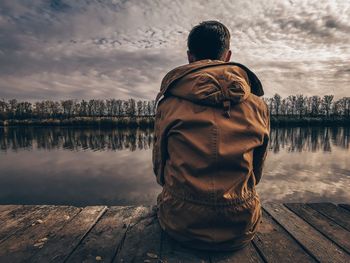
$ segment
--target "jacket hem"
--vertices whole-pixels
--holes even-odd
[[[234,199],[224,200],[226,201],[217,200],[215,196],[209,199],[208,197],[198,197],[198,195],[195,196],[189,193],[184,192],[182,193],[177,192],[172,189],[166,185],[163,186],[163,191],[167,191],[168,192],[176,198],[186,201],[198,204],[206,205],[211,206],[226,206],[239,205],[243,205],[248,203],[254,200],[258,196],[254,188],[253,190],[252,190],[246,193],[246,195],[242,197],[238,197]]]
[[[198,239],[194,239],[185,238],[177,233],[167,228],[160,219],[158,214],[158,221],[162,231],[171,238],[175,240],[185,247],[193,249],[210,251],[225,252],[231,252],[239,250],[249,245],[251,241],[254,237],[255,233],[249,237],[245,236],[242,241],[242,237],[237,237],[233,239],[227,241],[217,242],[211,242],[203,241]]]

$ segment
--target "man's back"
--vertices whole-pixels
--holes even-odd
[[[161,91],[157,99],[164,95],[157,107],[153,156],[154,171],[158,181],[163,187],[163,191],[158,197],[158,215],[160,224],[165,231],[175,238],[193,247],[207,249],[230,250],[245,246],[253,237],[261,217],[260,202],[255,190],[255,185],[260,181],[263,165],[266,155],[270,128],[268,106],[257,96],[252,93],[259,93],[260,83],[256,76],[242,65],[207,59],[197,61],[174,69],[163,79]]]

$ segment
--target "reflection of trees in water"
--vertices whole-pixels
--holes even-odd
[[[350,127],[290,127],[288,128],[272,128],[271,130],[270,149],[274,152],[278,152],[282,149],[285,149],[290,152],[296,152],[307,151],[316,152],[318,151],[331,152],[333,146],[342,147],[340,148],[349,149]]]
[[[53,127],[47,128],[23,127],[17,128],[5,127],[0,130],[0,149],[5,150],[10,149],[14,150],[21,149],[46,149],[44,150],[57,149],[82,150],[82,149],[99,150],[123,150],[128,149],[132,151],[146,149],[150,149],[153,144],[153,131],[150,129],[121,129],[71,128]],[[274,152],[279,152],[281,148],[291,152],[312,151],[323,151],[330,152],[334,146],[349,149],[350,139],[350,127],[291,127],[287,128],[271,128],[270,149]]]
[[[32,149],[32,148],[49,150],[62,148],[72,150],[80,150],[84,149],[97,150],[123,150],[128,149],[132,151],[146,149],[152,148],[153,136],[153,132],[149,129],[97,129],[61,128],[57,127],[49,128],[36,128],[26,127],[24,128],[5,128],[0,131],[0,146],[2,150],[13,149],[11,150],[23,149]]]

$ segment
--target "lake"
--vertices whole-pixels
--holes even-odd
[[[49,204],[92,205],[96,204],[119,205],[154,204],[161,187],[157,185],[152,169],[152,153],[153,135],[152,130],[139,130],[66,127],[1,127],[0,132],[0,204]],[[264,169],[264,175],[257,189],[262,201],[295,202],[321,202],[350,203],[350,160],[349,156],[350,134],[350,127],[295,127],[291,128],[272,128],[268,154]]]

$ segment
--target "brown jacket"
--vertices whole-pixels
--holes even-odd
[[[259,96],[264,95],[260,81],[251,71],[241,64],[208,59],[198,61],[175,68],[166,75],[162,81],[161,90],[156,99],[157,107],[155,125],[155,139],[153,151],[153,168],[159,184],[163,186],[163,190],[158,197],[158,216],[161,227],[171,236],[194,248],[217,250],[235,250],[247,244],[254,236],[261,218],[261,206],[255,187],[261,178],[264,161],[266,157],[270,128],[270,119],[267,105]]]

